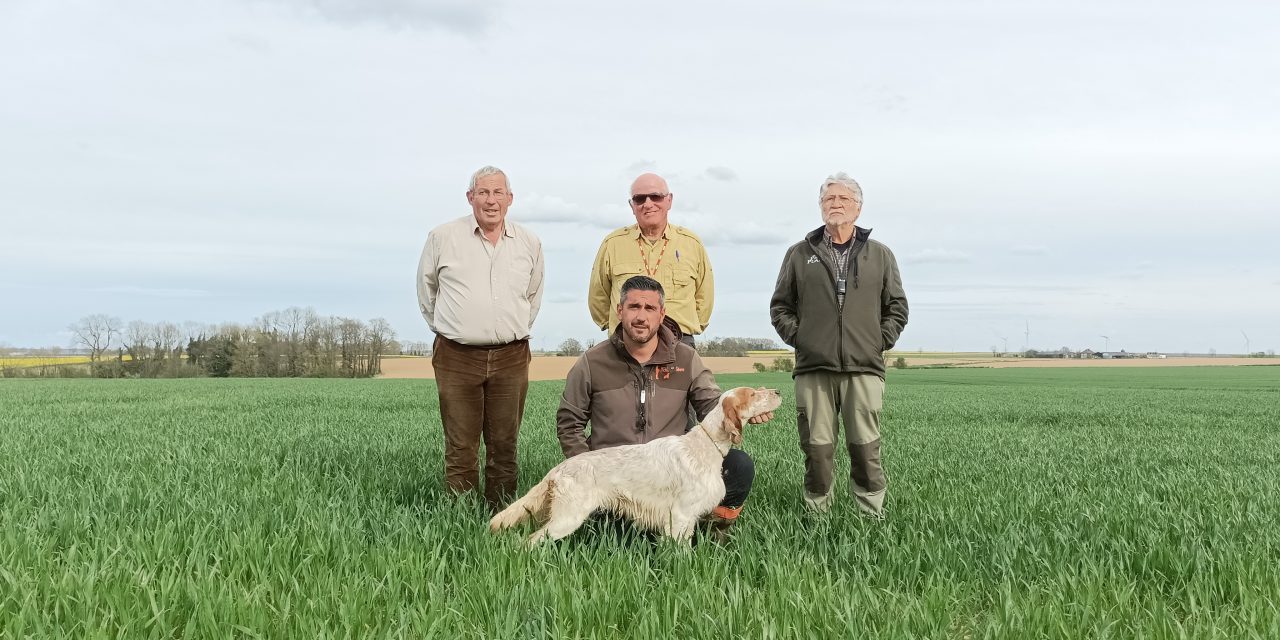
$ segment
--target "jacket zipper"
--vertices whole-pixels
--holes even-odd
[[[633,387],[639,390],[637,397],[638,402],[636,407],[638,420],[637,425],[640,436],[641,443],[647,442],[648,428],[648,413],[646,409],[646,402],[652,399],[647,397],[647,386],[645,383],[645,366],[639,365],[635,382],[633,382]]]
[[[838,362],[843,364],[844,360],[843,355],[843,336],[842,332],[843,324],[843,305],[839,303],[838,296],[834,293],[837,280],[835,265],[830,262],[822,251],[813,248],[813,253],[826,268],[831,279],[833,296],[836,298],[838,314],[837,319],[837,345]]]
[[[853,280],[853,290],[846,291],[846,303],[853,292],[857,290],[859,283],[859,272],[858,263],[859,255],[865,244],[865,242],[857,237],[855,229],[854,245],[850,249],[850,253],[848,267],[852,272]],[[845,365],[843,346],[844,342],[843,337],[844,320],[843,319],[843,304],[838,301],[839,311],[839,332],[840,338],[838,351],[839,357],[839,361],[842,367]]]
[[[858,238],[855,231],[854,244],[850,249],[848,268],[852,273],[854,289],[858,289],[859,281],[859,269],[857,263],[861,251],[865,245],[864,241]],[[843,305],[836,296],[838,312],[837,335],[837,348],[838,362],[843,366],[845,362],[843,350],[843,329],[844,325],[843,316]],[[829,262],[826,256],[814,249],[814,254],[825,266],[832,281],[833,289],[837,281],[835,265]],[[846,291],[846,299],[852,293]]]

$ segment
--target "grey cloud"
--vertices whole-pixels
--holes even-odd
[[[641,159],[628,166],[625,171],[629,175],[633,175],[648,172],[655,172],[657,169],[657,165],[656,161]]]
[[[914,309],[925,308],[940,310],[959,310],[990,311],[1003,310],[1009,308],[1009,304],[977,302],[951,302],[929,301],[912,301],[910,306]],[[1017,305],[1019,308],[1044,306],[1043,302],[1027,301],[1019,301]]]
[[[737,180],[737,174],[733,169],[721,166],[711,166],[706,169],[705,175],[713,180],[724,181],[728,182]]]
[[[210,292],[203,290],[142,287],[129,285],[101,287],[92,289],[94,293],[102,293],[135,296],[143,296],[169,298],[197,298],[211,296]]]
[[[631,219],[631,213],[619,205],[611,204],[590,210],[582,205],[570,202],[558,196],[546,196],[535,193],[522,199],[513,211],[514,218],[517,222],[558,223],[580,224],[603,229],[612,229],[626,224],[627,220]]]
[[[767,228],[751,223],[735,225],[730,228],[720,226],[700,231],[699,235],[707,246],[760,245],[775,245],[789,243],[790,241],[785,235],[777,230]]]
[[[971,256],[963,252],[947,249],[925,249],[920,251],[915,252],[904,257],[904,262],[912,264],[948,264],[967,263],[971,261]]]
[[[312,10],[321,17],[337,23],[365,24],[370,23],[392,28],[439,28],[470,33],[481,32],[494,21],[497,3],[473,3],[466,0],[274,0],[279,3]]]
[[[1048,247],[1041,245],[1020,245],[1012,248],[1010,252],[1014,255],[1027,256],[1043,256],[1049,253]]]
[[[1002,292],[1016,293],[1021,292],[1069,292],[1084,291],[1087,287],[1070,285],[994,283],[966,283],[958,284],[912,283],[909,289],[913,290],[934,292],[955,293],[967,291]]]
[[[894,91],[886,84],[874,85],[863,85],[862,92],[866,97],[862,103],[884,113],[906,113],[908,99],[903,95]]]
[[[273,49],[271,43],[266,39],[258,36],[245,33],[236,33],[228,36],[228,41],[247,50],[262,54],[270,53]]]

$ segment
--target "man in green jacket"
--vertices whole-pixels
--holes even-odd
[[[862,204],[862,191],[857,182],[843,172],[828,177],[820,189],[819,203],[824,224],[786,251],[770,306],[771,322],[782,340],[796,350],[794,374],[799,436],[805,459],[804,499],[808,507],[821,512],[829,511],[833,498],[834,454],[838,424],[842,419],[851,463],[851,491],[861,511],[882,519],[887,482],[880,455],[880,423],[885,371],[883,352],[894,346],[908,320],[908,307],[895,257],[886,246],[869,238],[871,230],[855,226]]]

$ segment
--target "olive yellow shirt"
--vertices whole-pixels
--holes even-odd
[[[642,237],[638,225],[630,225],[607,234],[600,245],[590,277],[588,289],[588,305],[593,322],[602,329],[610,332],[619,322],[617,307],[620,301],[620,288],[627,279],[636,275],[648,275],[658,281],[664,289],[666,315],[676,322],[684,333],[694,335],[703,333],[709,323],[714,301],[712,268],[706,251],[697,235],[685,228],[668,224],[661,237],[652,245]]]

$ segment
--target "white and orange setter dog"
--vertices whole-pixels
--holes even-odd
[[[716,408],[697,426],[682,436],[661,438],[644,444],[619,446],[580,454],[555,466],[541,482],[490,521],[490,531],[497,532],[532,518],[543,526],[530,536],[530,545],[546,539],[560,539],[572,533],[597,509],[607,510],[631,520],[639,526],[689,543],[699,518],[708,513],[722,501],[726,491],[721,472],[723,460],[731,446],[742,441],[742,425],[752,417],[778,409],[782,401],[776,389],[738,387],[723,393]]]

